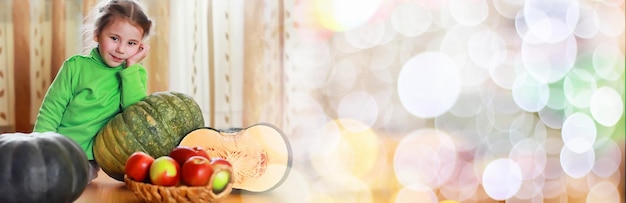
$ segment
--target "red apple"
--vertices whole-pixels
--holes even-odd
[[[150,167],[154,160],[154,158],[146,153],[139,151],[135,152],[129,156],[125,164],[125,174],[131,179],[135,181],[143,182],[149,180],[148,177]]]
[[[202,156],[192,156],[186,161],[182,167],[181,177],[183,181],[186,185],[193,186],[204,186],[208,184],[213,173],[213,168],[210,161],[206,158]]]
[[[227,188],[228,184],[233,182],[232,173],[233,175],[232,167],[231,163],[228,161],[224,159],[220,158],[215,158],[211,160],[211,164],[213,168],[214,172],[212,184],[212,189],[214,194],[218,194],[225,190]]]
[[[211,165],[215,166],[220,165],[221,165],[232,168],[232,164],[227,160],[219,157],[216,157],[211,159]]]
[[[205,150],[198,146],[193,147],[185,146],[177,146],[170,152],[169,156],[171,157],[182,167],[187,160],[188,159],[193,156],[200,156],[205,157],[205,158],[210,160],[209,156]]]
[[[180,167],[178,163],[172,158],[168,156],[162,156],[156,159],[155,159],[150,168],[150,179],[152,184],[164,186],[174,186],[178,185],[180,178]]]

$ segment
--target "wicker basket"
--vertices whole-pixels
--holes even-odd
[[[232,190],[232,181],[228,184],[224,190],[218,194],[214,194],[210,185],[204,186],[198,186],[194,187],[181,185],[182,186],[160,186],[147,183],[139,182],[132,180],[125,175],[124,181],[127,187],[143,200],[147,202],[168,202],[177,203],[216,202],[220,199],[230,194]]]

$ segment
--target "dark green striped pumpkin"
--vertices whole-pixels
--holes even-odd
[[[168,91],[153,93],[142,100],[126,108],[123,112],[118,114],[103,127],[96,136],[93,147],[95,160],[106,174],[115,179],[121,181],[124,179],[124,166],[127,159],[133,152],[142,151],[147,153],[154,157],[158,157],[168,155],[171,150],[178,145],[181,140],[187,133],[204,125],[204,119],[199,105],[189,96],[182,93]]]

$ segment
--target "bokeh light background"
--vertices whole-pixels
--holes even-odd
[[[291,113],[297,116],[288,123],[294,155],[294,167],[287,181],[275,191],[278,202],[442,202],[624,202],[624,151],[625,17],[623,0],[300,0],[285,2],[285,69],[290,81],[286,87]],[[244,196],[244,200],[255,201],[254,196]]]

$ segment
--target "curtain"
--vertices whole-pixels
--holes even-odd
[[[0,30],[0,67],[1,88],[0,99],[0,131],[5,132],[15,131],[24,132],[31,132],[39,106],[48,87],[65,59],[71,55],[79,53],[81,44],[80,40],[80,25],[83,14],[93,1],[63,0],[6,1],[0,1],[2,12],[0,19],[1,23]]]
[[[14,100],[15,96],[13,88],[14,75],[13,62],[13,45],[14,47],[13,40],[12,5],[12,1],[0,1],[0,132],[8,132],[14,130],[15,120],[15,104]]]
[[[185,93],[192,95],[200,105],[207,125],[219,128],[225,128],[242,125],[242,83],[243,59],[242,52],[243,46],[241,41],[243,33],[232,30],[242,30],[243,26],[242,11],[244,1],[187,1],[171,3],[171,10],[170,21],[172,25],[169,40],[171,44],[169,51],[170,63],[169,61],[170,72],[169,77],[170,81],[168,89]]]
[[[280,127],[287,128],[287,118],[286,114],[289,105],[285,89],[286,77],[284,73],[284,26],[284,1],[280,0],[265,0],[263,1],[246,1],[243,8],[243,48],[242,52],[243,58],[243,79],[242,84],[243,89],[242,106],[242,125],[245,126],[260,122],[268,122]]]

